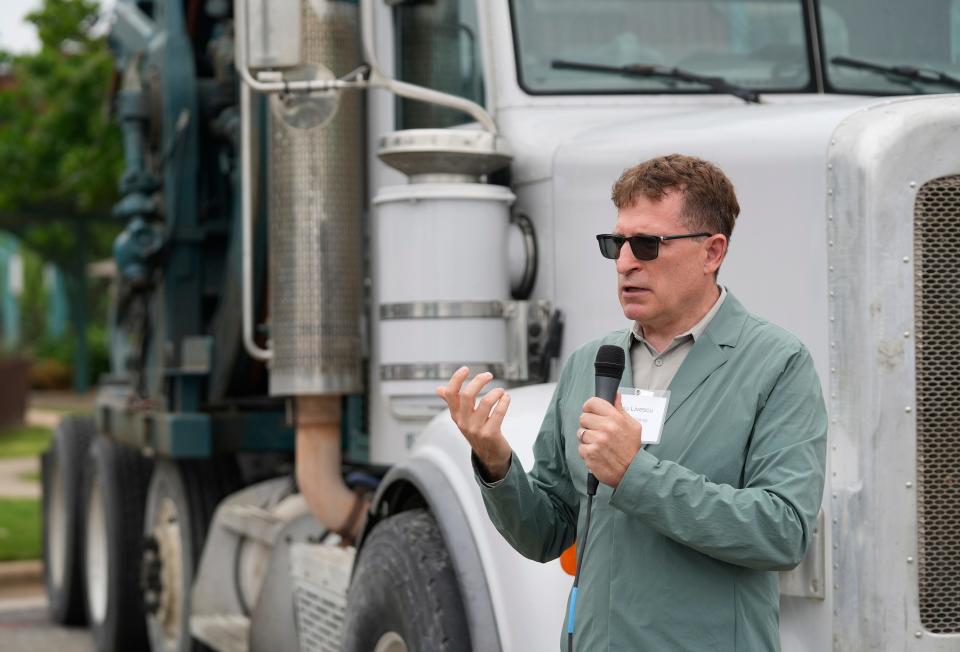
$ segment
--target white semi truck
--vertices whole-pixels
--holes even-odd
[[[489,523],[473,478],[467,445],[432,391],[462,365],[493,373],[514,399],[503,429],[525,467],[560,366],[578,345],[623,325],[613,266],[598,253],[594,234],[609,231],[616,219],[609,188],[625,167],[677,151],[715,161],[735,183],[742,210],[720,279],[751,311],[794,332],[811,351],[821,378],[830,417],[827,487],[813,543],[801,566],[781,575],[781,641],[783,650],[960,650],[960,356],[954,337],[960,330],[960,98],[960,3],[814,0],[361,0],[117,1],[112,36],[121,75],[117,114],[124,128],[128,164],[117,214],[129,221],[119,244],[114,376],[101,385],[96,422],[66,421],[44,461],[47,586],[56,620],[89,622],[99,649],[194,650],[519,651],[556,649],[572,576],[570,563],[535,564],[513,551]]]

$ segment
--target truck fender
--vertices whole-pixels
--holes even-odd
[[[383,479],[373,500],[366,529],[367,534],[382,518],[410,509],[427,507],[436,519],[456,569],[474,650],[507,652],[511,650],[550,649],[558,644],[566,597],[573,579],[561,569],[558,559],[542,565],[523,558],[507,544],[489,520],[473,475],[469,446],[445,410],[432,420],[420,436],[409,458],[393,467]],[[511,407],[502,429],[527,469],[532,461],[532,447],[554,386],[550,384],[511,390]]]
[[[477,545],[455,492],[442,472],[429,460],[422,458],[412,458],[392,468],[382,482],[374,499],[365,534],[369,532],[378,521],[390,515],[425,505],[436,519],[455,567],[474,649],[497,652],[501,650],[496,620]],[[358,547],[358,559],[363,542]]]

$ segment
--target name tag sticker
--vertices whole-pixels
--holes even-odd
[[[670,390],[649,390],[619,387],[623,407],[629,415],[642,424],[642,432],[641,443],[646,444],[659,444],[670,395]]]

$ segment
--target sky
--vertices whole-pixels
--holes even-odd
[[[42,0],[0,0],[0,50],[21,53],[35,50],[40,47],[34,27],[23,20],[25,15],[42,5]],[[111,7],[114,0],[100,0],[100,6]]]
[[[15,52],[23,52],[35,50],[38,46],[36,33],[32,26],[23,20],[25,15],[41,5],[41,0],[0,0],[0,49]]]

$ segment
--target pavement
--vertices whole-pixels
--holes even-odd
[[[0,651],[5,652],[95,652],[92,639],[87,629],[60,627],[49,622],[46,597],[43,582],[43,569],[41,560],[0,562]],[[26,417],[26,424],[54,428],[64,414],[92,410],[92,395],[76,395],[58,392],[33,393]],[[0,497],[39,498],[41,493],[39,480],[25,480],[22,475],[39,472],[39,459],[35,457],[0,459]]]
[[[95,648],[90,633],[84,628],[66,628],[53,625],[48,621],[46,607],[14,607],[9,609],[0,607],[0,648],[5,652],[94,652]]]
[[[41,487],[38,480],[24,479],[28,474],[39,474],[40,466],[39,457],[29,457],[25,458],[18,458],[0,459],[0,497],[9,498],[41,498]]]
[[[25,420],[26,425],[47,427],[45,428],[55,429],[59,423],[62,413],[58,412],[34,408],[30,408],[27,412]]]

